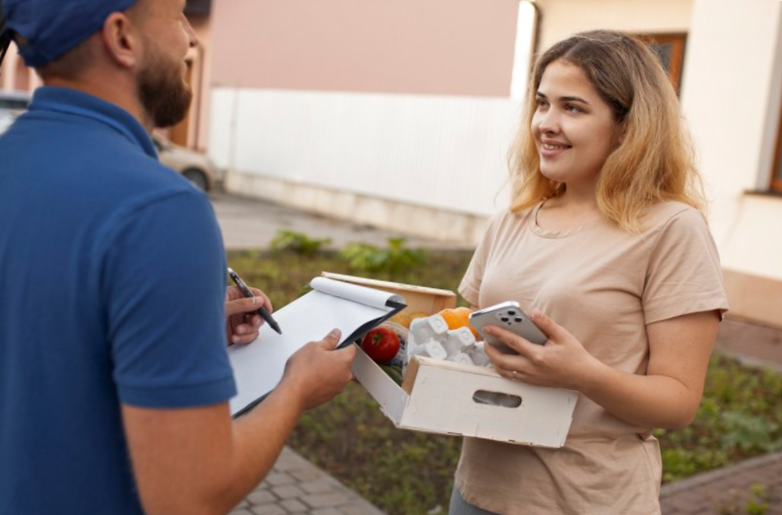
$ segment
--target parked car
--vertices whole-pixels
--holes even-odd
[[[27,109],[31,100],[31,95],[28,93],[12,91],[0,91],[0,134],[4,133],[16,118],[16,117]]]
[[[222,182],[222,171],[204,154],[173,143],[164,137],[155,133],[152,138],[159,155],[160,161],[181,174],[202,191],[209,192],[219,188]],[[27,109],[33,97],[28,93],[9,91],[0,91],[0,134],[4,133],[17,117]]]
[[[161,162],[181,174],[198,188],[206,192],[213,191],[221,186],[222,180],[222,171],[204,154],[173,143],[157,133],[152,133],[152,139],[158,151]]]

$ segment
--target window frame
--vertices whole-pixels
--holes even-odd
[[[778,173],[780,164],[780,160],[782,160],[782,116],[780,116],[780,120],[777,125],[778,125],[775,141],[775,155],[769,177],[769,181],[768,188],[770,192],[782,193],[782,177],[778,177]]]
[[[646,33],[642,36],[645,42],[649,45],[653,43],[660,45],[670,44],[672,46],[670,68],[666,70],[671,81],[678,95],[680,94],[682,77],[683,73],[685,52],[687,43],[688,34],[685,32],[671,32],[667,33]]]

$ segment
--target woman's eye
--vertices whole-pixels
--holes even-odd
[[[547,106],[548,102],[547,104],[546,100],[539,98],[536,99],[536,104],[538,108],[544,107]]]
[[[579,107],[575,105],[571,104],[568,104],[565,106],[565,110],[569,112],[582,112],[583,110]]]

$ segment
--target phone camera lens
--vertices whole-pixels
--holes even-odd
[[[505,317],[501,317],[501,321],[506,323],[509,322],[509,318]]]
[[[515,322],[520,323],[524,320],[523,319],[519,317],[516,317],[514,320]]]
[[[508,315],[511,316],[515,316],[515,311],[511,310],[512,311],[508,311]]]

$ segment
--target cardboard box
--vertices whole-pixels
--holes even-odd
[[[430,358],[416,357],[409,363],[402,386],[397,385],[378,365],[359,349],[353,368],[353,373],[361,384],[379,404],[383,412],[397,428],[452,435],[482,438],[512,443],[548,447],[562,447],[565,442],[578,396],[577,392],[563,389],[539,387],[503,378],[491,368],[435,360]],[[404,296],[408,304],[406,311],[436,313],[442,309],[455,306],[456,296],[451,291],[366,279],[323,272],[324,276],[377,288]],[[484,403],[487,397],[500,401],[501,405]]]

